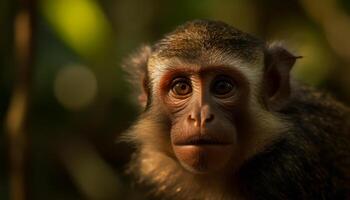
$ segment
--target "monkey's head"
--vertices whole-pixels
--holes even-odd
[[[279,45],[270,45],[248,34],[242,32],[224,23],[213,21],[196,20],[187,23],[179,27],[152,46],[146,46],[133,56],[125,66],[135,80],[140,80],[138,88],[142,88],[139,99],[145,109],[139,120],[129,132],[129,137],[139,145],[141,172],[147,176],[147,173],[153,173],[163,167],[175,166],[178,162],[190,174],[219,174],[228,170],[239,170],[240,166],[257,152],[266,146],[286,128],[286,124],[276,114],[287,100],[290,91],[289,80],[289,72],[297,58]],[[168,169],[168,173],[175,173]]]

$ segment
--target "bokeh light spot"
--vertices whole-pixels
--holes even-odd
[[[67,44],[81,55],[84,56],[89,56],[93,55],[101,49],[105,43],[105,40],[111,36],[111,28],[105,16],[97,2],[94,0],[76,0],[72,1],[68,0],[42,0],[40,5],[44,16],[52,26],[56,30],[58,34]]]
[[[96,78],[94,74],[91,70],[86,67],[79,65],[72,65],[64,68],[59,71],[55,79],[54,86],[54,92],[57,99],[64,107],[70,110],[80,110],[84,108],[92,103],[97,93],[97,82]]]

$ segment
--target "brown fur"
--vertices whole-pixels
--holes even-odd
[[[137,81],[139,86],[143,85],[144,89],[140,94],[146,96],[147,104],[146,109],[135,124],[125,135],[125,139],[135,144],[137,148],[130,165],[129,172],[135,175],[139,183],[152,186],[152,193],[165,198],[188,199],[228,200],[233,199],[310,199],[314,198],[329,199],[349,197],[350,187],[349,181],[350,155],[349,138],[350,131],[349,108],[333,100],[330,96],[294,82],[289,87],[289,71],[296,58],[279,46],[269,46],[251,36],[221,22],[205,21],[190,21],[169,34],[152,47],[144,47],[126,66]],[[171,63],[178,65],[200,67],[204,59],[210,57],[229,65],[234,65],[246,75],[252,91],[249,97],[248,110],[250,121],[246,121],[241,124],[247,123],[243,131],[248,137],[237,149],[235,160],[237,167],[220,173],[207,175],[190,173],[180,165],[171,147],[170,132],[171,121],[164,113],[163,105],[158,90],[160,77],[167,66]],[[278,63],[268,62],[278,69],[276,73],[284,75],[282,87],[287,88],[281,93],[277,92],[282,88],[269,89],[274,92],[266,92],[275,82],[265,83],[267,69],[266,56],[262,57],[262,53],[272,52],[272,49],[280,53]],[[314,170],[315,176],[311,175],[308,170]],[[295,162],[291,164],[286,162],[290,160]],[[334,168],[337,173],[329,170]],[[266,96],[267,93],[275,94]],[[269,163],[263,162],[270,159]],[[290,179],[291,185],[287,184]]]

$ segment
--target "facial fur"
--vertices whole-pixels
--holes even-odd
[[[279,45],[267,44],[222,22],[199,20],[195,20],[182,25],[152,46],[143,48],[140,53],[131,58],[134,62],[125,65],[130,74],[139,80],[139,87],[143,88],[140,93],[141,104],[144,110],[139,119],[127,133],[125,139],[136,144],[137,149],[130,166],[130,171],[137,176],[140,182],[156,186],[153,193],[181,199],[188,199],[196,193],[195,199],[246,199],[246,180],[242,181],[242,174],[250,163],[292,133],[294,121],[280,111],[288,107],[293,91],[290,86],[289,72],[297,58]],[[139,67],[137,75],[133,74],[135,63]]]

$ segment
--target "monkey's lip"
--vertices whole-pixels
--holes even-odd
[[[174,145],[179,146],[214,146],[214,145],[218,146],[218,145],[222,146],[226,145],[230,145],[233,143],[229,141],[224,139],[218,138],[213,137],[208,135],[195,135],[190,137],[178,139],[178,140],[174,142]]]

